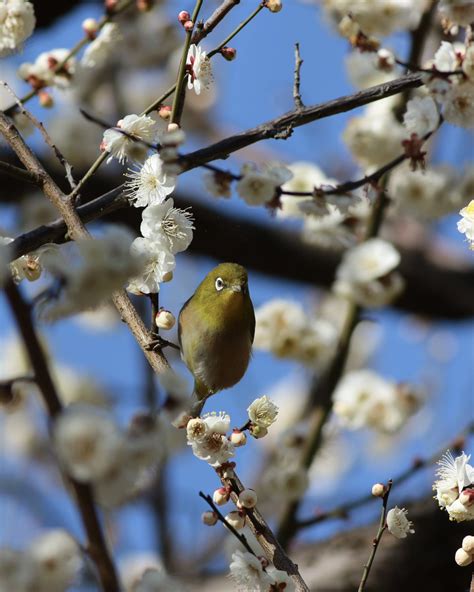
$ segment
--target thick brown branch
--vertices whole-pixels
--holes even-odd
[[[224,0],[215,10],[210,17],[206,20],[202,26],[198,26],[192,37],[192,43],[196,45],[211,33],[215,27],[219,24],[232,9],[240,3],[240,0]]]
[[[9,282],[5,287],[5,293],[23,340],[34,374],[36,383],[41,393],[50,417],[54,420],[63,408],[48,367],[45,356],[34,327],[30,308],[13,282]],[[85,531],[87,535],[88,551],[96,566],[103,591],[108,592],[119,592],[120,587],[114,564],[110,555],[96,510],[90,486],[76,481],[71,478],[67,478],[74,493]]]

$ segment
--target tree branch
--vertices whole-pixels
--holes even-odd
[[[48,367],[44,353],[35,330],[30,307],[23,299],[21,293],[11,280],[6,285],[4,289],[8,301],[24,343],[34,374],[36,383],[41,393],[50,417],[53,421],[62,411],[62,405]],[[119,592],[120,587],[114,564],[110,555],[94,503],[92,491],[89,485],[80,483],[69,477],[65,476],[72,487],[87,537],[88,551],[97,569],[103,592]]]

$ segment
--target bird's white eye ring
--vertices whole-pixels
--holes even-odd
[[[223,278],[218,277],[215,282],[215,287],[217,291],[221,291],[224,287],[224,281],[221,279]]]

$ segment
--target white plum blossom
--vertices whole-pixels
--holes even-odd
[[[460,213],[461,219],[457,223],[457,228],[460,233],[464,234],[471,250],[474,250],[474,200],[471,200],[468,205],[461,209]]]
[[[217,413],[213,412],[205,415],[201,418],[206,425],[205,429],[195,421],[187,432],[187,442],[192,448],[193,454],[198,458],[207,462],[213,467],[217,467],[228,461],[234,454],[235,448],[226,435],[230,427],[230,419],[229,415],[223,412]]]
[[[113,127],[104,132],[101,145],[101,149],[111,154],[107,161],[109,163],[114,157],[122,164],[127,160],[142,162],[150,148],[139,140],[152,145],[156,141],[158,132],[158,123],[148,116],[142,115],[130,114],[119,120],[116,127],[126,133],[122,133]]]
[[[107,415],[96,408],[77,405],[69,407],[57,418],[54,427],[54,442],[57,455],[69,474],[79,481],[87,482],[101,478],[113,467],[124,444],[123,437],[114,421]]]
[[[48,531],[33,541],[28,550],[29,554],[37,568],[38,578],[36,583],[38,591],[49,592],[62,592],[69,588],[73,583],[82,565],[81,552],[78,544],[66,531],[59,529]]]
[[[145,207],[162,203],[174,190],[176,186],[176,176],[165,172],[163,169],[163,163],[158,153],[152,155],[146,160],[142,166],[130,171],[126,175],[129,179],[126,183],[126,193],[129,200],[135,207]]]
[[[432,97],[427,96],[425,97],[415,97],[408,101],[406,111],[403,118],[404,124],[409,134],[415,133],[421,138],[426,134],[435,130],[439,122],[439,114],[437,106]]]
[[[274,299],[260,307],[256,312],[256,330],[254,344],[256,348],[272,352],[275,356],[283,358],[292,358],[312,367],[319,367],[324,365],[330,357],[337,339],[337,332],[334,326],[325,320],[308,316],[299,304],[291,301],[280,299]]]
[[[42,266],[58,280],[60,287],[59,293],[42,303],[41,313],[43,317],[52,320],[99,306],[116,290],[122,288],[127,281],[138,274],[144,267],[145,262],[139,253],[131,252],[132,240],[132,235],[126,228],[114,225],[108,225],[101,237],[81,239],[75,242],[76,252],[75,258],[64,255],[61,249],[51,250],[42,255]]]
[[[219,198],[231,198],[231,187],[232,177],[224,173],[209,171],[204,174],[203,178],[205,187],[208,193],[213,196]]]
[[[474,469],[469,463],[470,457],[464,453],[454,458],[452,454],[448,451],[441,459],[438,463],[439,467],[436,474],[438,478],[434,483],[433,488],[436,492],[436,498],[440,507],[447,510],[451,520],[461,521],[474,519]]]
[[[264,571],[262,563],[258,557],[248,552],[237,551],[232,554],[232,560],[229,567],[231,577],[239,589],[255,592],[267,592],[273,583],[272,577]]]
[[[259,170],[254,164],[248,163],[241,168],[241,178],[238,182],[236,188],[239,195],[247,204],[253,206],[264,205],[272,201],[276,194],[276,189],[291,179],[293,175],[289,169],[281,165],[273,163],[268,163],[263,165]]]
[[[457,68],[458,64],[458,58],[456,54],[455,46],[451,42],[442,41],[440,46],[436,52],[433,61],[433,65],[435,69],[441,72],[452,72]]]
[[[166,250],[173,254],[186,250],[189,246],[192,240],[194,227],[192,214],[190,212],[174,207],[173,199],[168,199],[162,203],[148,206],[142,213],[142,221],[140,229],[143,237],[161,243]]]
[[[188,89],[193,89],[198,96],[202,89],[208,90],[213,80],[210,60],[207,56],[206,52],[199,46],[192,44],[189,49],[187,57]]]
[[[24,42],[33,32],[36,22],[33,4],[25,0],[0,0],[0,58],[19,50]]]
[[[403,508],[399,508],[396,506],[389,510],[386,517],[386,524],[390,533],[397,538],[401,539],[406,538],[408,534],[412,534],[416,531],[412,528],[413,523],[407,519],[407,510]]]
[[[306,243],[328,249],[337,250],[349,247],[354,243],[355,239],[354,235],[350,228],[344,225],[347,216],[337,207],[328,203],[328,214],[321,216],[307,216],[304,221],[302,232],[302,238]]]
[[[292,580],[288,573],[282,570],[278,570],[272,565],[271,565],[265,569],[267,573],[273,580],[273,586],[275,586],[276,590],[281,590],[285,592],[295,592],[295,585]]]
[[[264,428],[267,428],[275,422],[278,414],[278,408],[265,394],[265,396],[255,399],[247,409],[250,421],[254,424]]]
[[[406,385],[396,385],[370,370],[364,369],[347,373],[339,382],[333,396],[333,406],[334,412],[342,425],[354,430],[368,427],[384,433],[393,433],[399,431],[410,417],[418,408],[421,402],[420,393]]]
[[[459,79],[457,84],[452,84],[443,102],[443,115],[447,122],[465,128],[470,128],[474,127],[474,80],[470,79],[464,80]]]
[[[160,288],[160,284],[170,280],[176,263],[174,256],[163,244],[163,242],[143,237],[137,237],[133,242],[131,246],[131,252],[143,259],[145,263],[143,272],[138,276],[133,277],[127,286],[127,290],[137,295],[153,293],[158,293]]]
[[[41,53],[36,59],[34,63],[24,63],[20,65],[18,73],[21,78],[30,83],[33,88],[40,88],[46,86],[55,86],[61,89],[68,88],[75,73],[76,61],[74,57],[68,57],[71,51],[64,48],[60,48]],[[65,62],[59,70],[57,67]]]
[[[380,68],[380,59],[378,54],[374,52],[363,52],[355,50],[345,56],[345,68],[350,81],[356,88],[362,89],[381,84],[393,79],[397,74],[395,68],[389,70]]]
[[[106,23],[102,28],[99,34],[88,46],[85,50],[80,63],[83,67],[88,68],[100,67],[105,64],[114,49],[114,45],[118,43],[122,37],[119,27],[116,23]]]
[[[398,272],[394,272],[400,261],[400,255],[393,245],[379,238],[372,238],[362,243],[358,246],[345,253],[336,273],[336,282],[334,286],[335,293],[352,300],[361,306],[376,307],[387,305],[400,294],[404,285],[403,279]]]

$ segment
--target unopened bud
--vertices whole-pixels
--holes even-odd
[[[190,32],[193,30],[194,26],[194,22],[190,20],[189,20],[185,22],[183,26],[186,32]]]
[[[213,500],[216,505],[223,505],[227,503],[230,497],[229,492],[226,488],[222,487],[221,487],[217,489],[216,489],[213,494]]]
[[[239,495],[238,504],[239,502],[240,507],[247,508],[247,509],[256,507],[257,501],[257,495],[255,491],[251,489],[244,489]]]
[[[230,441],[235,447],[239,447],[245,445],[247,440],[246,434],[238,429],[234,429],[230,437]]]
[[[235,48],[229,47],[223,47],[220,52],[221,54],[227,61],[231,61],[235,59],[237,54],[237,50]]]
[[[154,0],[136,0],[136,4],[137,8],[140,12],[146,12],[150,11],[153,6],[154,2]]]
[[[178,131],[180,128],[178,124],[173,122],[168,125],[167,130],[170,133]]]
[[[173,272],[171,271],[169,271],[164,274],[163,275],[162,281],[164,282],[168,282],[172,280],[173,278]]]
[[[270,11],[275,13],[280,11],[282,8],[282,4],[281,0],[266,0],[265,6],[266,6]]]
[[[90,40],[91,40],[95,39],[97,32],[99,28],[98,22],[93,18],[86,18],[82,23],[82,28]]]
[[[474,536],[469,535],[465,537],[464,538],[462,542],[462,549],[467,553],[473,556],[474,552]]]
[[[168,330],[172,329],[176,322],[175,316],[169,311],[162,308],[158,311],[155,317],[155,321],[156,325],[159,329]]]
[[[237,530],[238,530],[242,529],[245,525],[246,518],[244,514],[239,512],[240,511],[233,511],[228,514],[227,514],[225,518],[227,522]]]
[[[464,489],[459,496],[459,500],[465,507],[469,507],[473,505],[474,503],[474,489]]]
[[[158,113],[159,117],[164,120],[168,120],[170,118],[172,110],[171,106],[167,105],[162,105],[158,111]]]
[[[466,552],[463,548],[460,548],[456,551],[455,556],[455,561],[457,565],[462,566],[462,567],[467,566],[473,562],[472,558],[470,554]]]
[[[267,428],[256,425],[251,425],[249,429],[250,434],[254,437],[254,438],[259,439],[266,436],[268,432]]]
[[[44,90],[40,90],[38,93],[39,102],[42,107],[45,108],[49,108],[53,107],[54,103],[54,99],[50,93]]]
[[[383,497],[386,491],[385,487],[384,485],[380,483],[375,483],[377,484],[374,484],[371,491],[373,496],[378,497]]]
[[[183,26],[186,22],[190,21],[191,17],[190,13],[187,11],[183,10],[179,12],[178,16],[178,20]]]
[[[203,513],[202,512],[201,519],[204,525],[212,526],[216,524],[218,520],[217,514],[215,512],[211,511],[207,511]]]
[[[114,12],[118,4],[118,0],[105,0],[104,2],[104,6],[106,10],[107,14],[108,12],[109,14]]]

